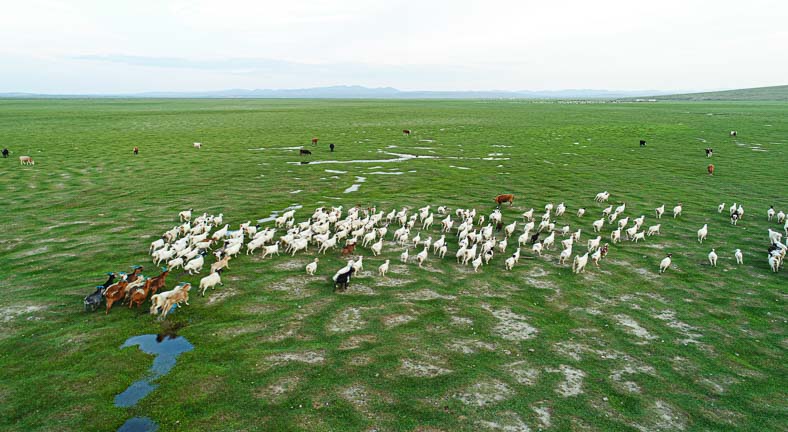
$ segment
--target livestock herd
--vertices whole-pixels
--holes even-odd
[[[336,291],[346,290],[353,276],[363,270],[364,258],[357,247],[368,249],[373,260],[381,255],[385,246],[401,249],[400,262],[415,262],[420,268],[431,259],[443,260],[452,244],[457,265],[471,266],[476,273],[491,263],[495,255],[507,256],[503,263],[504,270],[512,271],[520,260],[521,248],[530,245],[533,260],[555,248],[559,235],[562,250],[558,255],[558,265],[570,265],[574,274],[584,272],[589,260],[597,267],[610,250],[610,244],[622,246],[624,239],[634,244],[661,233],[665,204],[654,209],[655,224],[645,227],[646,216],[625,215],[627,203],[601,208],[601,218],[591,222],[591,231],[596,235],[581,246],[582,227],[572,228],[568,225],[557,225],[557,220],[567,213],[565,203],[547,203],[541,216],[532,207],[506,224],[501,203],[513,204],[514,195],[506,194],[495,197],[497,206],[489,215],[479,214],[475,208],[451,210],[445,206],[428,205],[412,211],[408,208],[392,209],[387,213],[374,207],[365,208],[319,207],[308,217],[298,222],[294,208],[273,219],[273,226],[266,227],[247,221],[234,230],[224,220],[224,214],[192,216],[193,208],[179,213],[180,223],[151,243],[148,251],[155,265],[166,265],[158,276],[148,278],[141,274],[143,267],[137,265],[130,274],[112,272],[106,282],[84,299],[86,309],[94,310],[105,300],[107,314],[114,303],[119,302],[138,307],[150,297],[150,313],[164,317],[181,303],[188,305],[190,284],[182,282],[169,291],[164,291],[167,274],[179,268],[190,275],[200,274],[211,251],[214,258],[207,276],[200,279],[199,288],[203,297],[207,290],[222,284],[221,274],[246,245],[246,256],[262,250],[261,260],[282,253],[292,256],[308,252],[311,245],[319,256],[334,250],[351,259],[331,277]],[[782,241],[784,234],[768,228],[768,265],[775,273],[781,268],[788,249]],[[767,221],[781,223],[788,237],[788,224],[785,213],[771,207],[767,212]],[[734,203],[729,209],[732,225],[744,217],[744,206]],[[668,253],[659,264],[659,274],[671,268],[673,253]],[[604,190],[593,198],[597,205],[604,206],[612,194]],[[319,258],[315,258],[304,267],[308,275],[317,275]],[[696,233],[700,245],[709,236],[709,225],[705,224]],[[390,258],[378,265],[377,274],[384,278],[390,267]],[[673,220],[681,217],[684,204],[678,203],[672,210]],[[718,256],[713,248],[708,255],[709,264],[716,268]],[[743,252],[737,248],[733,254],[738,265],[743,264]],[[606,225],[610,226],[609,243],[603,243],[602,231]],[[585,208],[579,208],[575,214],[581,219],[589,213]],[[716,208],[720,214],[725,208],[724,202]],[[512,242],[519,227],[521,233]],[[412,256],[410,252],[412,248],[418,251]],[[277,238],[278,230],[285,233]]]

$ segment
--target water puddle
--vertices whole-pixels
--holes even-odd
[[[261,219],[256,220],[259,223],[265,223],[273,221],[277,218],[280,214],[290,210],[295,210],[303,208],[303,206],[299,204],[292,204],[292,205],[282,210],[278,211],[272,211],[268,217]]]
[[[133,383],[123,392],[117,395],[114,400],[114,406],[125,408],[133,406],[159,386],[153,381],[169,373],[175,365],[178,357],[181,353],[192,351],[195,347],[182,336],[178,336],[174,334],[149,334],[132,337],[126,340],[121,349],[133,346],[138,346],[140,350],[146,353],[156,355],[146,377]],[[126,421],[118,430],[126,432],[151,432],[158,430],[158,425],[149,418],[145,417],[135,417]]]
[[[344,193],[349,193],[353,192],[358,191],[361,185],[361,183],[365,182],[366,178],[360,176],[356,176],[356,183],[344,190]]]

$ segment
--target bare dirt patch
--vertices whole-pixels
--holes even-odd
[[[346,333],[364,328],[368,322],[362,318],[363,313],[369,310],[380,309],[383,307],[348,307],[336,315],[332,321],[328,323],[327,330],[331,333]]]
[[[538,330],[530,325],[526,321],[526,317],[512,312],[509,308],[504,308],[496,310],[484,303],[482,307],[493,315],[498,320],[498,324],[494,327],[493,332],[502,338],[508,340],[518,341],[530,339],[536,336]]]
[[[531,406],[531,408],[536,414],[540,429],[548,429],[551,425],[551,409],[546,406],[544,402],[540,402],[535,405]]]
[[[279,402],[284,399],[285,395],[293,391],[297,387],[301,380],[298,376],[288,376],[282,378],[271,384],[265,387],[261,387],[255,390],[254,394],[256,398],[263,399],[275,403]]]
[[[624,375],[644,374],[653,375],[655,374],[655,370],[652,366],[646,365],[627,364],[621,369],[614,370],[610,376],[611,379],[619,389],[623,390],[630,393],[642,393],[639,385],[633,381],[624,379]]]
[[[525,424],[520,416],[516,412],[510,411],[496,413],[494,420],[487,421],[483,420],[476,422],[480,427],[487,430],[491,430],[509,432],[530,432],[530,428]]]
[[[494,344],[479,340],[469,339],[456,339],[446,344],[448,350],[464,354],[474,354],[480,351],[495,351],[496,347]]]
[[[483,407],[506,400],[514,395],[514,391],[507,385],[503,382],[495,379],[487,379],[473,384],[461,392],[454,395],[455,398],[467,405],[479,407]]]
[[[471,318],[456,316],[452,315],[451,317],[450,315],[450,324],[459,327],[469,327],[473,325],[473,321]]]
[[[664,310],[659,313],[652,316],[666,322],[666,325],[682,334],[683,338],[678,341],[680,343],[684,345],[693,344],[699,344],[698,338],[704,336],[700,333],[696,333],[697,328],[676,319],[676,315],[675,311],[669,310]]]
[[[304,270],[306,265],[313,260],[308,261],[300,259],[293,259],[291,258],[284,261],[273,266],[276,270],[295,270],[297,269]]]
[[[416,320],[415,316],[403,314],[396,314],[392,315],[387,315],[380,318],[383,324],[387,329],[390,328],[408,323],[409,322]]]
[[[678,431],[685,430],[687,421],[686,417],[683,413],[679,412],[663,401],[657,399],[650,409],[653,415],[647,416],[649,423],[645,425],[636,424],[634,427],[642,432],[659,431]]]
[[[325,351],[319,350],[321,351],[311,351],[287,352],[271,355],[266,358],[267,362],[273,365],[280,365],[292,362],[299,362],[309,364],[322,364],[325,360]]]
[[[657,338],[640,325],[635,320],[628,316],[623,314],[619,314],[614,317],[619,325],[623,327],[625,331],[641,339],[648,340],[653,340]]]
[[[208,305],[212,305],[217,304],[222,302],[228,298],[233,296],[237,294],[237,292],[234,288],[222,289],[220,288],[218,292],[208,292],[209,296],[206,303]]]
[[[513,377],[519,384],[526,385],[534,385],[539,375],[538,369],[529,366],[528,362],[523,360],[507,364],[503,366],[503,370]]]
[[[316,290],[312,288],[307,288],[306,285],[308,281],[307,276],[291,276],[281,280],[272,282],[267,288],[272,290],[287,293],[286,298],[291,299],[300,299],[312,296],[316,294]]]
[[[338,350],[350,350],[360,348],[362,344],[375,342],[377,340],[377,336],[373,335],[354,335],[344,340],[339,346]]]
[[[457,296],[449,295],[443,295],[439,293],[429,289],[420,289],[422,290],[407,293],[399,294],[399,297],[406,300],[421,301],[440,299],[445,300],[455,300]]]
[[[453,372],[452,370],[444,368],[424,362],[415,361],[410,359],[403,359],[402,364],[398,372],[399,374],[408,376],[430,378],[436,377],[442,375],[448,374]]]
[[[565,378],[558,386],[555,390],[557,393],[563,397],[571,397],[579,395],[583,393],[582,387],[583,385],[583,380],[586,374],[582,371],[566,365],[560,365],[559,369],[550,368],[545,370],[548,372],[555,373],[562,373]]]
[[[35,318],[35,313],[47,309],[47,306],[37,305],[16,305],[12,306],[8,306],[0,308],[0,319],[4,322],[9,322],[17,318],[27,315],[27,319]]]

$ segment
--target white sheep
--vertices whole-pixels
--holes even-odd
[[[373,256],[377,256],[381,254],[383,245],[383,240],[382,238],[377,242],[373,244],[372,244],[371,248],[370,248],[373,254]]]
[[[444,245],[440,247],[438,251],[438,254],[442,260],[444,258],[447,252],[447,247],[448,246]]]
[[[363,269],[363,256],[359,256],[357,260],[354,262],[353,267],[357,276]]]
[[[673,217],[674,219],[681,215],[682,213],[683,207],[681,203],[678,204],[678,205],[673,208]]]
[[[744,210],[742,205],[740,203],[736,212],[738,213],[739,219],[742,219],[744,214]]]
[[[416,259],[420,268],[422,267],[422,265],[426,260],[428,256],[428,249],[426,246],[422,251],[417,254]]]
[[[595,220],[592,224],[594,233],[595,232],[600,232],[604,226],[605,220],[606,219],[602,218],[598,220]]]
[[[737,264],[743,264],[743,255],[741,249],[736,249],[734,253],[734,254]]]
[[[583,272],[588,261],[589,255],[587,251],[584,255],[580,256],[575,256],[573,263],[573,272],[576,274]]]
[[[482,263],[482,255],[479,255],[479,257],[473,260],[471,264],[472,264],[475,273],[476,272],[477,272],[479,267],[481,267]]]
[[[555,233],[551,231],[550,235],[545,238],[542,242],[543,247],[546,249],[550,249],[550,245],[551,246],[554,244],[555,238]]]
[[[518,241],[518,246],[521,246],[527,244],[528,241],[530,236],[530,232],[526,232],[519,236]]]
[[[628,217],[626,217],[619,220],[618,225],[618,227],[623,229],[625,227],[628,225],[630,218]]]
[[[406,249],[405,250],[402,254],[401,252],[400,258],[401,262],[406,263],[408,262],[409,256],[409,251],[410,250]]]
[[[612,213],[613,207],[612,205],[611,205],[602,210],[602,215],[603,217],[607,217],[608,216]]]
[[[515,259],[513,255],[505,260],[505,269],[509,271],[511,271],[515,263]]]
[[[638,227],[634,226],[625,230],[626,238],[629,240],[631,240],[635,235],[637,233]]]
[[[215,289],[215,285],[224,285],[221,281],[221,275],[220,277],[221,270],[204,277],[200,280],[199,289],[202,289],[201,295],[204,296],[206,291],[208,288]]]
[[[608,200],[610,196],[610,194],[606,191],[604,191],[597,194],[596,193],[595,200],[597,202],[604,202]]]
[[[663,273],[670,267],[672,260],[671,261],[672,254],[669,253],[660,263],[659,269],[659,273],[661,274]]]
[[[362,247],[367,247],[369,243],[373,242],[376,240],[377,232],[376,230],[373,230],[363,236]]]
[[[508,242],[506,238],[505,238],[499,242],[498,247],[499,252],[503,254],[505,251],[508,244]]]
[[[304,238],[299,238],[292,240],[294,241],[290,244],[290,248],[292,255],[290,256],[295,256],[296,253],[300,251],[308,251],[308,247],[309,243],[308,239]]]
[[[574,242],[574,238],[575,237],[571,236],[570,237],[566,239],[561,241],[562,247],[564,249],[570,248],[573,246]]]
[[[724,202],[722,203],[718,206],[718,213],[722,213],[722,211],[723,211],[725,207],[725,203]]]
[[[505,226],[504,231],[505,237],[507,238],[511,236],[514,232],[516,228],[517,222],[515,221],[510,224]]]
[[[781,242],[783,235],[783,234],[777,231],[771,230],[769,227],[768,232],[768,236],[770,243],[777,243]]]
[[[184,262],[182,257],[178,257],[178,258],[171,259],[171,260],[167,262],[167,268],[170,270],[174,270],[178,268],[183,266]]]
[[[664,204],[659,207],[655,208],[655,210],[656,218],[661,219],[661,217],[663,214],[665,210],[665,206]]]
[[[522,217],[527,220],[532,221],[533,221],[533,217],[534,209],[532,208],[522,214]]]
[[[612,244],[616,244],[617,242],[621,242],[621,230],[620,228],[611,232],[611,236],[610,236]]]
[[[565,264],[567,260],[571,257],[572,253],[572,247],[570,246],[569,248],[565,249],[560,253],[559,257],[558,264]]]
[[[577,217],[583,217],[586,211],[585,208],[579,208],[577,212]]]
[[[274,254],[279,255],[279,251],[280,241],[276,241],[273,245],[263,247],[263,252],[262,259],[265,259],[268,255],[272,255]]]
[[[517,264],[518,262],[519,264],[520,253],[520,249],[518,246],[512,256]]]
[[[707,236],[708,232],[708,229],[707,224],[703,224],[705,225],[700,229],[697,232],[698,241],[702,244],[703,240],[705,240]]]
[[[190,221],[192,216],[192,208],[190,208],[190,209],[182,211],[179,214],[179,218],[181,222],[188,221]]]
[[[778,272],[780,264],[779,258],[778,257],[773,255],[769,255],[768,260],[769,266],[773,272]]]
[[[541,252],[543,248],[542,244],[539,242],[535,242],[532,247],[532,251],[537,254],[541,257]]]
[[[493,257],[494,255],[494,251],[492,250],[486,251],[483,255],[484,264],[487,265]]]
[[[718,257],[715,251],[715,249],[712,249],[710,253],[708,254],[708,258],[711,266],[714,267],[718,266],[717,265],[717,261]]]
[[[441,247],[445,245],[445,235],[441,235],[441,238],[433,243],[432,248],[433,246],[433,253],[437,253],[437,252]]]
[[[149,248],[149,254],[151,254],[159,249],[164,247],[166,241],[162,238],[159,239],[152,242]]]
[[[645,240],[645,232],[643,231],[642,231],[635,233],[635,235],[633,236],[633,240],[636,244],[639,240]]]
[[[389,269],[390,260],[388,258],[385,262],[378,267],[378,272],[380,276],[385,277],[385,276]]]
[[[433,223],[434,219],[433,214],[431,214],[423,220],[422,229],[425,230],[430,229]]]
[[[189,261],[184,265],[183,270],[188,272],[191,275],[195,274],[200,272],[204,264],[204,259],[202,255],[197,255],[195,258]]]
[[[307,275],[312,276],[314,275],[317,269],[319,258],[315,258],[313,262],[308,263],[305,268]]]
[[[603,249],[599,248],[591,255],[591,260],[596,267],[600,267],[598,263],[601,258],[602,254],[602,250]]]
[[[587,245],[587,246],[589,252],[593,252],[594,251],[600,247],[601,237],[602,236],[598,236],[594,239],[589,239]]]
[[[777,213],[777,223],[781,223],[785,222],[786,218],[786,212],[785,214],[782,210]]]
[[[650,236],[657,234],[655,235],[661,235],[660,231],[661,225],[662,224],[658,224],[656,225],[650,226],[647,231],[647,235]]]

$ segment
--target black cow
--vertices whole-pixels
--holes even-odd
[[[312,155],[312,152],[309,150],[304,149],[300,149],[300,155]]]
[[[3,158],[7,158],[8,157],[10,152],[9,151],[7,148],[3,148],[2,153]]]
[[[640,141],[640,145],[641,147],[646,146],[646,141],[641,139]]]
[[[334,290],[337,291],[342,292],[346,290],[349,284],[350,279],[352,275],[355,271],[355,270],[352,266],[347,272],[343,273],[338,276],[334,286]]]
[[[335,144],[332,143],[328,146],[330,147],[330,151],[333,152],[335,148]]]

